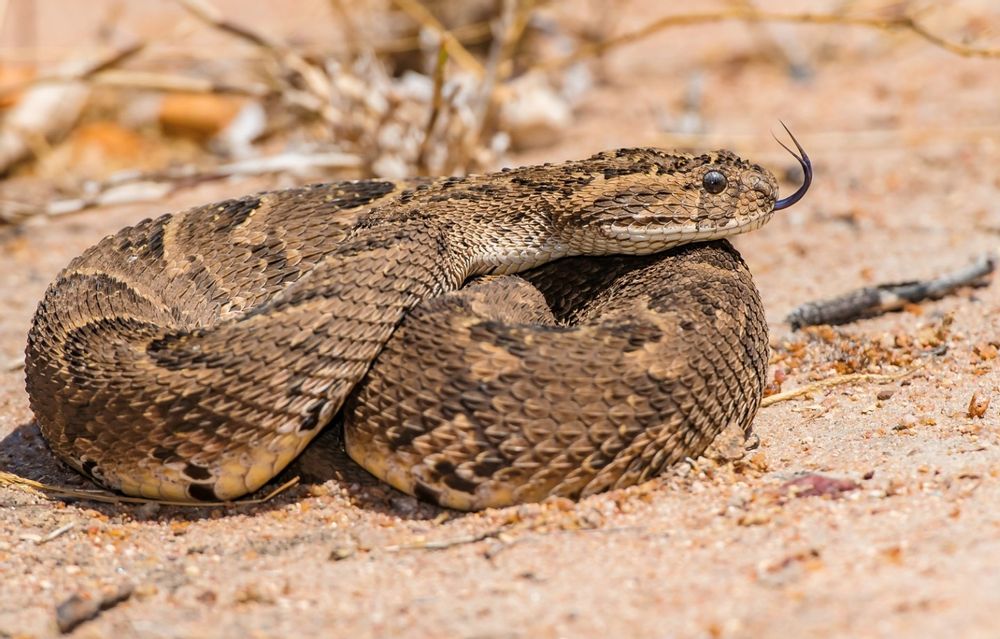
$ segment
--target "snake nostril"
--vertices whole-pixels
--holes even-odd
[[[766,195],[768,186],[765,180],[764,180],[758,175],[751,173],[741,175],[741,183],[746,190],[759,192]]]
[[[760,193],[766,197],[771,197],[774,193],[772,185],[766,180],[759,176],[753,176],[750,181],[750,185],[751,189]]]

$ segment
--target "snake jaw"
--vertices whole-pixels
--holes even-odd
[[[739,218],[731,218],[724,223],[707,225],[699,222],[657,229],[637,231],[633,226],[623,227],[612,224],[607,229],[607,235],[611,238],[619,241],[630,240],[636,249],[653,247],[645,253],[637,249],[634,254],[638,255],[659,252],[687,243],[707,241],[726,238],[758,229],[769,221],[774,213],[769,212],[758,216]]]

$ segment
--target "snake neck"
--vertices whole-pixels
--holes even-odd
[[[538,210],[527,210],[519,203],[507,201],[488,202],[480,201],[480,206],[466,211],[453,210],[428,212],[418,207],[385,211],[377,210],[359,222],[354,234],[357,241],[375,244],[412,243],[433,246],[440,256],[439,263],[442,289],[456,289],[469,277],[487,274],[504,274],[520,272],[572,254],[572,250],[552,228],[548,215]]]
[[[508,274],[521,272],[572,254],[571,248],[549,228],[544,218],[525,219],[503,215],[500,220],[493,220],[474,229],[467,228],[456,232],[449,230],[449,245],[460,255],[467,256],[468,276],[492,274]]]
[[[463,275],[517,273],[563,257],[578,255],[652,254],[686,243],[726,237],[758,227],[770,217],[777,187],[770,174],[725,152],[697,156],[667,153],[656,149],[624,149],[577,161],[512,169],[490,174],[400,182],[392,194],[366,213],[358,228],[364,233],[381,229],[405,230],[411,238],[442,242],[441,262],[464,271]],[[723,190],[707,191],[702,182],[707,174],[718,174]]]

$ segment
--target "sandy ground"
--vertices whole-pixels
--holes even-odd
[[[645,485],[572,503],[558,502],[464,515],[426,506],[353,472],[331,479],[331,445],[317,447],[292,469],[304,483],[264,505],[193,509],[51,501],[14,487],[0,487],[0,637],[40,637],[56,633],[56,607],[76,593],[86,602],[128,583],[133,595],[75,630],[74,637],[335,636],[368,637],[997,637],[1000,628],[1000,383],[994,350],[1000,339],[1000,285],[974,289],[903,312],[806,335],[792,334],[782,317],[800,302],[872,283],[936,275],[997,247],[1000,234],[1000,63],[959,58],[909,38],[849,30],[780,27],[768,31],[812,59],[809,77],[793,80],[782,66],[755,58],[756,40],[737,24],[669,31],[612,55],[559,146],[512,157],[513,163],[570,158],[611,146],[644,145],[728,146],[784,175],[794,164],[767,135],[780,116],[791,126],[816,162],[816,184],[803,202],[737,243],[756,277],[771,322],[776,374],[785,390],[840,371],[895,372],[919,365],[921,370],[902,381],[835,388],[761,410],[754,424],[762,445],[740,463],[720,465],[703,460]],[[61,265],[106,234],[149,215],[268,186],[247,181],[188,190],[157,207],[115,207],[0,232],[0,363],[19,358],[35,304]],[[31,419],[20,369],[0,369],[0,468],[40,481],[85,486],[51,456]],[[707,137],[685,138],[666,132],[680,117],[689,77],[702,73]],[[796,491],[787,483],[805,472],[845,481],[824,497]],[[972,394],[994,400],[981,419],[967,416]],[[636,25],[652,14],[627,17]]]

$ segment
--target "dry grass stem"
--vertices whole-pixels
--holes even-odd
[[[770,12],[736,8],[722,11],[671,15],[660,18],[638,29],[598,42],[585,45],[571,55],[543,64],[546,69],[563,68],[588,57],[600,55],[612,49],[641,40],[669,28],[735,20],[751,22],[773,22],[864,27],[884,31],[908,31],[936,46],[958,55],[966,57],[1000,58],[1000,48],[984,48],[970,46],[949,40],[929,30],[910,16],[883,18],[835,14]]]
[[[40,84],[85,80],[118,66],[131,59],[144,50],[147,46],[147,42],[136,42],[127,46],[111,51],[102,58],[81,64],[72,64],[64,65],[60,71],[31,79],[8,84],[0,87],[0,98],[7,96]]]
[[[897,374],[874,374],[856,373],[840,375],[810,383],[804,386],[765,397],[761,402],[760,409],[779,403],[807,395],[817,391],[843,385],[862,383],[888,383],[906,378],[916,373],[921,367],[917,367]]]
[[[427,162],[427,155],[432,139],[434,128],[439,118],[443,104],[443,91],[448,55],[448,51],[442,42],[439,49],[433,75],[433,88],[431,108],[424,134],[415,162],[418,170],[422,173],[426,173],[428,169]]]
[[[1,199],[0,225],[17,223],[38,215],[56,217],[80,212],[98,207],[157,201],[180,189],[207,182],[238,176],[251,176],[284,173],[313,173],[330,170],[356,169],[362,166],[362,160],[357,155],[335,151],[315,153],[298,153],[294,152],[248,159],[216,166],[209,169],[199,169],[191,166],[172,168],[155,172],[128,172],[116,175],[101,183],[91,183],[81,197],[54,200],[40,206]],[[23,365],[23,357],[16,361]]]
[[[415,550],[440,550],[462,545],[475,543],[500,536],[509,527],[506,526],[476,534],[467,535],[443,540],[414,542],[416,543],[389,545],[380,549],[386,552],[397,552]]]
[[[91,490],[51,485],[29,479],[4,471],[0,471],[0,485],[16,487],[35,493],[47,498],[67,498],[113,504],[155,504],[167,506],[194,507],[212,507],[253,505],[265,503],[299,483],[300,478],[296,476],[275,488],[262,497],[228,502],[218,501],[209,501],[196,503],[154,499],[121,495],[98,489]]]
[[[990,252],[980,256],[970,265],[932,279],[889,283],[860,288],[834,297],[808,302],[797,307],[788,314],[785,321],[795,330],[808,326],[826,324],[842,324],[902,309],[911,304],[915,304],[930,299],[939,299],[965,287],[985,284],[985,278],[994,272],[998,257]]]
[[[491,23],[487,20],[468,24],[456,26],[448,31],[463,47],[472,44],[481,44],[489,40],[493,32]],[[421,44],[419,36],[404,36],[378,43],[374,48],[374,52],[381,54],[394,54],[420,50]]]
[[[416,0],[392,0],[394,5],[423,27],[435,32],[439,36],[449,55],[458,65],[478,78],[482,78],[485,72],[483,66],[448,29],[443,26],[423,4]]]
[[[277,93],[291,104],[315,113],[332,125],[336,125],[341,117],[330,105],[332,90],[331,81],[324,70],[319,68],[291,49],[253,30],[226,20],[218,10],[206,0],[174,0],[181,6],[198,19],[210,27],[243,40],[261,50],[269,56],[283,73],[274,78],[278,89]]]
[[[205,78],[148,71],[113,69],[95,74],[90,80],[94,85],[126,89],[150,90],[164,92],[231,94],[255,97],[264,97],[275,94],[275,90],[262,84],[237,85],[221,83]]]

